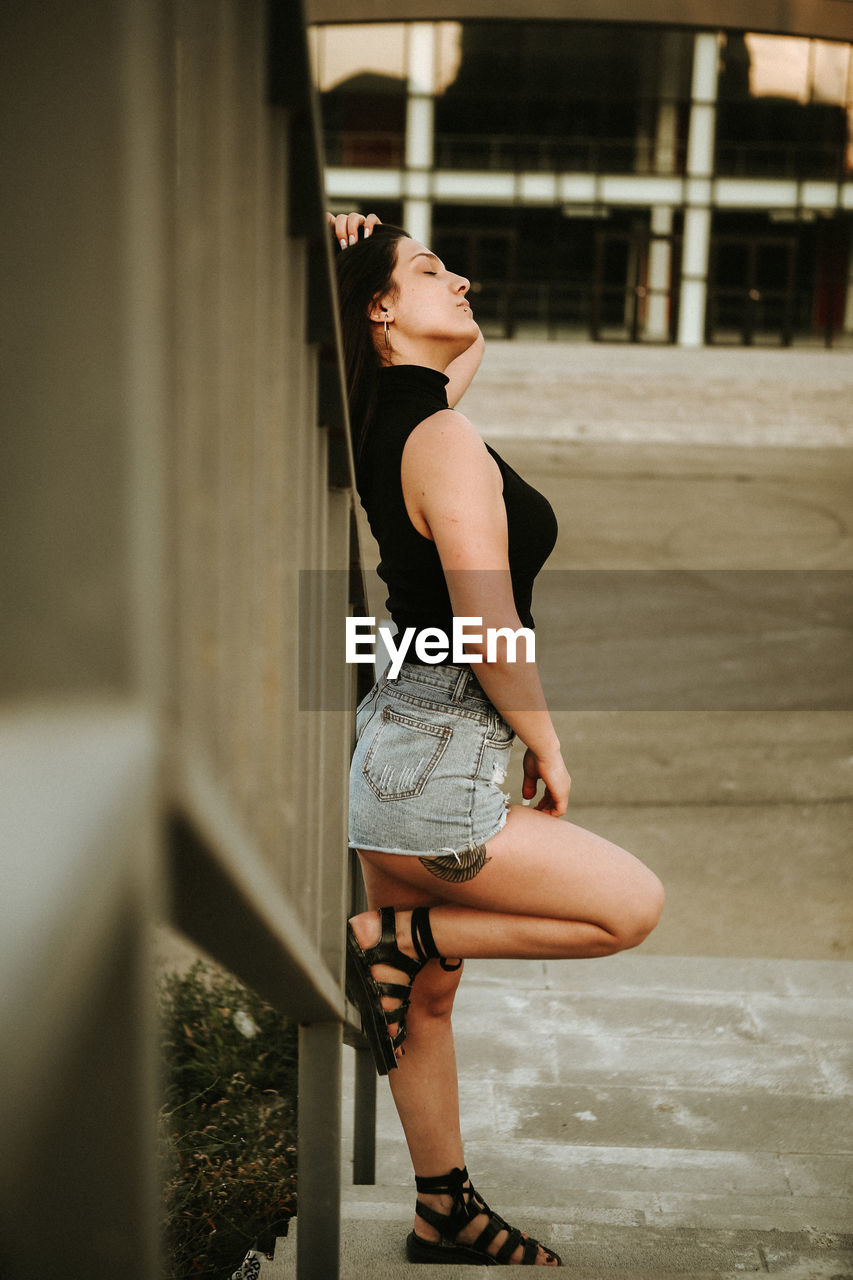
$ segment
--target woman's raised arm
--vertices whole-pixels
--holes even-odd
[[[472,346],[451,362],[445,371],[449,381],[446,390],[448,402],[451,408],[457,405],[470,384],[480,365],[485,349],[485,342],[481,331]]]
[[[535,662],[509,660],[505,645],[499,645],[494,660],[487,661],[485,637],[490,629],[518,631],[522,626],[515,605],[508,559],[506,512],[502,494],[500,472],[475,429],[462,415],[448,409],[430,416],[411,433],[404,449],[401,474],[406,505],[417,528],[424,525],[436,546],[448,586],[454,616],[482,619],[482,643],[469,642],[465,648],[483,659],[471,668],[491,701],[526,745],[523,798],[532,799],[540,778],[546,787],[537,807],[558,817],[566,812],[570,783],[557,736],[546,704]]]

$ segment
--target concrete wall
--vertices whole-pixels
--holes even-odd
[[[169,698],[176,731],[167,784],[176,804],[219,842],[233,823],[295,908],[308,935],[316,942],[322,922],[317,889],[326,848],[334,849],[332,875],[343,912],[343,791],[340,784],[321,806],[316,788],[331,769],[339,785],[347,764],[348,734],[342,712],[300,713],[300,651],[312,654],[307,677],[319,687],[334,676],[324,660],[324,628],[347,611],[346,596],[330,599],[327,589],[347,586],[343,578],[315,577],[318,588],[300,615],[300,570],[347,569],[350,497],[344,488],[330,489],[329,407],[321,397],[320,342],[308,342],[310,326],[322,331],[321,282],[311,280],[312,257],[323,250],[318,171],[300,178],[298,168],[315,139],[289,102],[269,103],[265,5],[184,0],[176,9],[176,68],[174,420],[166,444],[170,518],[167,554],[171,625]],[[335,343],[327,297],[327,320],[325,342]],[[342,705],[330,690],[315,703]],[[282,94],[289,95],[293,76],[282,75]],[[313,226],[314,252],[303,230]]]
[[[158,1105],[151,947],[153,924],[165,915],[294,1018],[315,1021],[340,1055],[344,1002],[341,948],[348,876],[343,812],[349,739],[347,712],[300,712],[300,679],[340,709],[350,693],[344,671],[330,661],[324,636],[347,609],[347,573],[323,577],[299,619],[299,570],[350,567],[351,463],[337,358],[331,269],[301,9],[275,0],[46,0],[2,11],[3,265],[0,324],[3,336],[0,613],[0,843],[4,891],[0,898],[0,1124],[6,1176],[0,1182],[0,1268],[4,1276],[149,1278],[159,1273],[155,1119]],[[323,1163],[340,1108],[333,1057],[322,1083],[326,1125],[299,1149],[310,1181],[313,1137]],[[324,1201],[318,1275],[337,1274],[335,1197]],[[312,658],[299,675],[296,644],[300,630]]]

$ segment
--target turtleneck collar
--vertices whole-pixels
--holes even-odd
[[[435,404],[436,408],[448,408],[446,389],[449,379],[446,375],[434,369],[425,366],[407,365],[384,366],[380,369],[379,386],[380,400],[385,401],[401,398],[409,399],[413,397]]]

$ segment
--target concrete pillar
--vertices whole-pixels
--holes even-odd
[[[423,243],[429,244],[432,232],[432,206],[430,196],[430,176],[433,160],[434,138],[434,102],[436,39],[435,26],[430,23],[412,23],[408,30],[407,61],[408,88],[406,125],[403,223],[412,236]]]
[[[650,237],[647,279],[647,301],[643,338],[652,341],[668,341],[670,336],[670,303],[671,291],[673,208],[668,205],[652,206],[650,213]],[[683,32],[669,31],[662,35],[661,60],[658,72],[658,95],[654,147],[654,173],[670,176],[678,171],[678,109],[680,70],[685,49],[685,36]]]
[[[843,331],[844,335],[853,334],[853,236],[851,236],[851,244],[849,253],[847,286],[846,299],[843,323]]]
[[[651,211],[649,256],[647,280],[647,295],[648,299],[644,337],[652,341],[668,341],[670,332],[670,307],[673,211],[672,206],[653,206]]]
[[[654,169],[657,174],[670,175],[676,172],[678,131],[678,102],[679,72],[683,47],[683,35],[679,32],[666,32],[662,38],[661,62],[658,80],[658,97],[654,152]]]
[[[684,245],[683,251],[678,338],[679,345],[693,347],[703,345],[704,337],[711,222],[711,180],[713,175],[718,58],[718,40],[715,32],[698,32],[694,39],[694,49],[685,195]]]

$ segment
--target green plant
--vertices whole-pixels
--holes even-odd
[[[160,993],[165,1096],[160,1115],[160,1139],[164,1188],[165,1280],[189,1280],[198,1276],[218,1280],[230,1275],[251,1245],[286,1233],[288,1219],[295,1213],[296,1163],[297,1029],[231,976],[198,961],[185,975],[173,974],[162,979]]]

